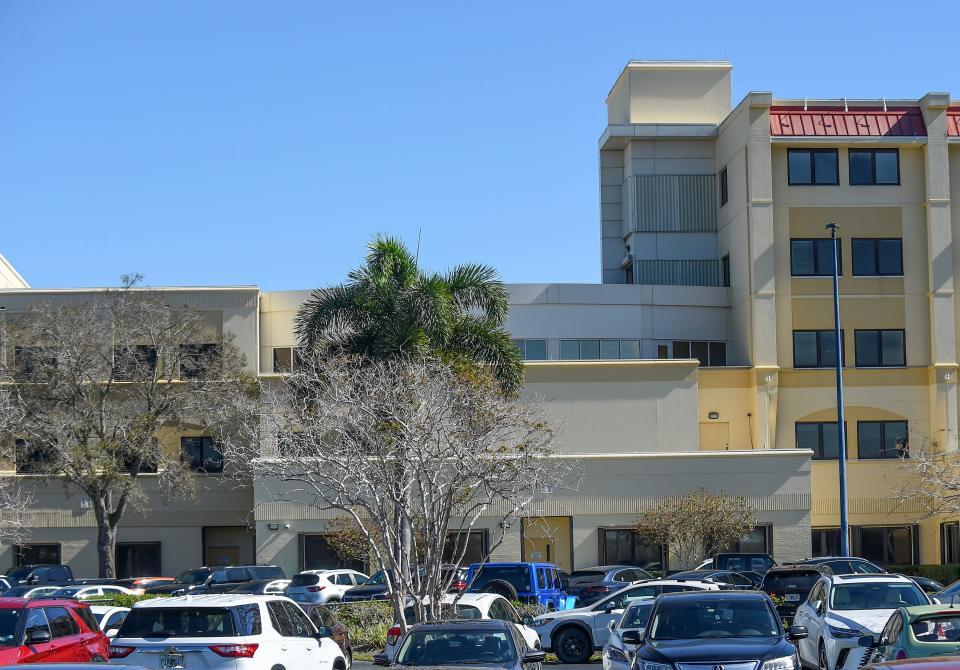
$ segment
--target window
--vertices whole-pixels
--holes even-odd
[[[547,341],[544,339],[518,339],[512,341],[520,352],[522,360],[547,360]]]
[[[15,439],[15,463],[16,471],[21,474],[27,474],[48,473],[55,468],[57,461],[56,450],[51,448],[21,439]]]
[[[29,378],[42,373],[44,368],[55,367],[57,360],[55,355],[45,351],[42,347],[20,346],[14,347],[14,376],[21,379],[25,378]]]
[[[851,241],[853,262],[853,275],[858,276],[903,276],[902,240],[898,238],[879,238],[875,239],[855,238]]]
[[[461,532],[453,531],[447,533],[442,556],[442,560],[447,563],[451,563],[458,559],[458,564],[465,565],[482,562],[486,554],[487,539],[485,531],[479,530]],[[460,551],[464,551],[463,558],[459,559]]]
[[[726,254],[721,259],[721,285],[724,287],[730,287],[731,276],[730,275],[730,255]]]
[[[14,545],[14,561],[16,566],[26,565],[47,564],[51,564],[58,565],[62,563],[61,558],[61,545],[58,543],[41,544],[35,543],[29,544]]]
[[[720,195],[720,207],[724,206],[728,201],[728,172],[726,167],[721,170],[719,175]]]
[[[239,605],[233,608],[238,626],[238,634],[242,636],[256,636],[262,634],[262,625],[261,621],[260,608],[258,604],[254,603],[253,604]]]
[[[600,546],[602,558],[601,562],[607,565],[632,565],[647,569],[663,569],[666,564],[664,551],[662,545],[646,543],[634,529],[625,529],[600,528]]]
[[[292,624],[294,635],[298,637],[313,637],[313,629],[309,620],[300,607],[294,603],[281,601],[281,605],[286,609],[290,623]]]
[[[849,184],[854,185],[896,185],[900,184],[899,163],[899,149],[851,150],[849,152]]]
[[[148,542],[146,543],[116,543],[116,568],[117,576],[122,578],[161,575],[161,544],[157,542]]]
[[[180,379],[195,379],[199,378],[208,372],[218,356],[219,348],[217,344],[186,344],[181,346]]]
[[[835,340],[835,330],[819,330],[817,331],[793,331],[794,368],[824,368],[835,367],[837,362]],[[841,330],[841,349],[843,348],[844,334]]]
[[[737,553],[767,553],[771,544],[772,526],[768,525],[758,525],[738,540],[730,544],[721,550],[722,552]],[[728,570],[742,570],[753,569],[753,565],[749,567],[745,566],[739,567],[727,566]]]
[[[905,367],[905,332],[901,330],[855,330],[856,367]]]
[[[793,185],[838,185],[838,151],[834,149],[788,149],[788,184]]]
[[[908,433],[908,425],[906,421],[858,421],[858,458],[863,459],[893,459],[908,455],[907,445]]]
[[[157,351],[155,347],[147,345],[133,345],[135,346],[119,347],[114,350],[114,378],[118,381],[126,381],[141,380],[152,376],[156,368],[157,362]]]
[[[277,347],[273,349],[273,369],[274,373],[288,373],[292,371],[293,367],[293,356],[291,347]]]
[[[950,522],[941,524],[941,556],[943,564],[953,564],[960,563],[960,522]]]
[[[561,360],[599,360],[640,359],[640,349],[639,340],[597,339],[565,339],[560,342]]]
[[[913,565],[916,554],[914,526],[883,526],[881,527],[860,527],[854,529],[854,554],[863,558],[882,565]]]
[[[215,443],[212,437],[181,437],[181,457],[189,468],[198,472],[211,473],[223,473],[223,454]]]
[[[810,239],[790,239],[791,261],[791,275],[797,277],[824,276],[833,277],[833,254],[834,244],[832,238],[814,238]],[[842,245],[838,239],[837,243],[838,255],[838,273],[842,276]]]
[[[700,365],[706,367],[726,366],[726,342],[694,341],[675,341],[671,343],[672,351],[671,358],[680,359],[696,358],[700,361]]]
[[[330,543],[325,535],[321,533],[313,534],[300,533],[298,537],[299,553],[300,559],[299,566],[300,570],[327,569],[351,569],[362,573],[365,568],[364,562],[350,557],[345,557],[338,553]]]
[[[796,443],[796,448],[803,449],[811,449],[814,453],[813,460],[834,460],[839,458],[838,426],[837,421],[831,422],[799,422],[795,423]]]
[[[45,611],[50,627],[51,634],[53,639],[75,635],[79,632],[78,626],[70,615],[66,608],[60,607],[46,607]]]

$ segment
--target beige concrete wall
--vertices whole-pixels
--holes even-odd
[[[0,289],[16,289],[29,288],[28,284],[12,265],[0,253]]]
[[[609,124],[642,123],[702,123],[719,124],[731,109],[731,64],[727,62],[647,62],[631,61],[625,68],[607,98]]]

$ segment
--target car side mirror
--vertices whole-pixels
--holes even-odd
[[[52,638],[49,630],[31,630],[27,637],[27,644],[36,644],[50,642]]]
[[[529,650],[523,655],[522,662],[525,664],[535,664],[544,662],[546,658],[546,652],[539,650]]]
[[[385,667],[390,665],[390,661],[386,654],[380,653],[382,654],[375,654],[372,659],[372,664],[378,666],[383,666]]]
[[[809,636],[808,630],[805,626],[793,625],[787,629],[787,636],[790,641],[796,641],[805,639]]]
[[[874,636],[870,635],[863,635],[858,640],[858,646],[861,647],[872,648],[875,644],[875,640]]]
[[[627,644],[639,645],[643,643],[644,634],[638,630],[627,630],[622,633],[621,638],[622,641]]]
[[[330,627],[324,626],[317,626],[317,632],[315,637],[319,639],[328,638],[332,637],[332,631]]]

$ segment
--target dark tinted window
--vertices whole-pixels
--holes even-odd
[[[889,275],[898,276],[903,274],[902,255],[902,239],[852,239],[853,274],[859,276],[878,276]]]
[[[204,583],[212,571],[205,569],[199,570],[190,570],[182,573],[175,579],[175,583],[180,584],[195,585]]]
[[[571,573],[570,578],[571,580],[584,581],[600,580],[604,578],[605,574],[603,571],[591,570],[577,570]]]
[[[224,580],[228,582],[236,582],[245,581],[250,578],[249,574],[246,569],[240,568],[233,568],[225,570]]]
[[[528,566],[519,565],[517,566],[484,566],[474,580],[471,588],[474,590],[480,590],[491,581],[496,580],[503,580],[508,582],[513,585],[516,590],[520,592],[529,592],[531,589],[530,570]]]
[[[181,456],[187,467],[198,472],[213,473],[219,473],[223,471],[223,454],[214,441],[212,437],[181,437]]]
[[[780,634],[779,624],[764,599],[756,598],[721,599],[710,597],[700,601],[664,600],[658,604],[647,627],[647,636],[652,640],[746,637],[750,638],[775,637]]]
[[[195,607],[173,607],[169,608],[155,607],[133,608],[120,629],[118,637],[148,638],[153,637],[231,637],[235,636],[232,616],[228,608]]]
[[[861,367],[900,367],[905,366],[905,335],[903,330],[857,330],[855,334],[856,358],[856,366]]]
[[[795,427],[797,448],[811,449],[814,453],[814,460],[829,459],[838,459],[839,453],[838,427],[836,422],[796,422]]]
[[[53,638],[65,637],[74,635],[79,632],[76,624],[66,609],[61,607],[50,607],[44,608],[50,625],[51,634]]]
[[[653,607],[653,600],[633,604],[625,611],[618,628],[624,629],[635,628],[644,628],[646,625]]]
[[[791,275],[796,276],[833,276],[833,254],[834,244],[832,238],[813,238],[811,239],[791,239]],[[838,273],[842,275],[842,251],[838,257]],[[838,249],[842,248],[839,240],[837,244]]]
[[[320,576],[315,574],[296,574],[291,580],[290,587],[297,587],[312,586],[318,584],[320,580]]]
[[[836,149],[788,149],[788,183],[792,185],[838,185],[838,153]]]
[[[720,173],[720,205],[723,206],[728,202],[728,175],[727,168],[723,168]]]
[[[497,667],[513,667],[517,661],[516,642],[508,630],[487,628],[473,630],[457,626],[449,628],[414,629],[405,637],[397,656],[397,663],[402,666],[409,665],[415,666],[476,665],[482,664]]]
[[[332,613],[329,610],[322,606],[311,608],[310,617],[314,624],[319,627],[322,626],[331,628],[336,625],[336,620]]]
[[[899,184],[899,168],[898,161],[899,155],[897,149],[866,150],[851,150],[849,152],[849,180],[851,185],[894,185]]]
[[[831,330],[822,330],[818,331],[793,331],[794,357],[794,368],[811,368],[834,367],[837,361],[836,355],[837,351],[835,339],[835,332]],[[841,348],[843,345],[843,334],[841,330]]]
[[[252,566],[249,569],[256,579],[284,579],[285,575],[282,569],[276,566]]]
[[[908,425],[906,421],[860,421],[858,425],[858,458],[863,459],[892,459],[907,455],[905,447],[908,434]]]
[[[310,637],[315,633],[305,613],[297,605],[285,601],[281,601],[282,607],[286,609],[295,636],[300,637]]]
[[[271,601],[267,603],[268,613],[273,627],[281,636],[288,637],[296,637],[293,624],[290,620],[288,614],[281,601]]]
[[[86,625],[89,630],[94,631],[99,630],[99,624],[97,619],[88,607],[79,607],[76,611],[80,618]],[[122,621],[122,618],[117,620],[119,626],[119,621]],[[120,614],[125,614],[121,612]]]
[[[763,590],[768,592],[795,591],[793,592],[807,591],[815,585],[821,576],[819,572],[813,571],[805,571],[801,572],[784,572],[780,573],[774,572],[768,573],[764,578],[762,585]]]
[[[15,636],[20,615],[23,610],[13,609],[0,610],[0,646],[11,646],[15,644]],[[45,631],[50,634],[49,624],[42,608],[27,609],[27,617],[25,627],[25,640],[29,641],[31,633],[38,631]]]
[[[103,629],[105,630],[118,629],[127,616],[127,612],[123,611],[118,611],[111,615],[106,622]]]

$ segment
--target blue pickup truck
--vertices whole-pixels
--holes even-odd
[[[539,604],[550,610],[565,609],[567,605],[564,581],[559,568],[553,564],[534,562],[492,562],[483,564],[477,563],[470,565],[466,580],[468,592],[479,593],[496,593],[511,601],[518,601],[530,604]]]

